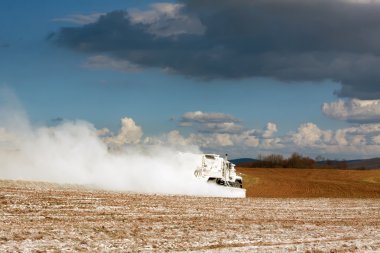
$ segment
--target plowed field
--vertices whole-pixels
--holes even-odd
[[[376,170],[344,170],[322,169],[292,169],[246,168],[238,168],[238,171],[243,174],[244,182],[244,186],[247,190],[246,195],[250,197],[298,198],[322,197],[335,198],[379,198],[380,202],[380,169]]]
[[[378,199],[355,199],[325,198],[303,199],[257,198],[235,199],[148,195],[87,190],[79,187],[5,180],[0,182],[0,252],[179,252],[184,251],[207,252],[280,252],[286,251],[301,252],[380,252],[380,203]]]

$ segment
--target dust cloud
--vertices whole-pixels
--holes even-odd
[[[2,88],[0,92],[0,179],[7,179],[42,181],[66,184],[79,184],[101,189],[145,193],[224,197],[244,197],[240,192],[199,181],[193,174],[196,167],[200,165],[201,157],[199,149],[192,147],[187,150],[179,151],[175,148],[168,145],[157,145],[131,144],[110,148],[109,144],[99,135],[99,131],[92,123],[81,120],[65,121],[53,126],[36,126],[31,123],[16,96],[9,90]]]

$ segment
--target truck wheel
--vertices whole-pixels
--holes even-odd
[[[235,187],[238,188],[244,188],[242,186],[242,182],[240,180],[236,180],[234,184]]]

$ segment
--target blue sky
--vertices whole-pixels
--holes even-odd
[[[83,119],[93,123],[97,129],[107,128],[117,133],[122,117],[130,117],[143,129],[145,137],[163,138],[173,131],[177,131],[187,144],[195,144],[208,151],[229,152],[236,156],[254,156],[260,153],[279,153],[288,154],[295,151],[308,155],[321,154],[333,158],[380,156],[380,133],[377,127],[380,117],[379,89],[376,81],[377,75],[368,71],[377,67],[377,48],[367,48],[363,55],[357,53],[360,43],[342,49],[333,42],[322,40],[328,47],[310,46],[311,42],[291,31],[286,39],[270,32],[256,37],[258,31],[253,31],[253,43],[244,38],[251,29],[242,31],[228,30],[229,20],[219,16],[201,16],[211,7],[198,1],[166,1],[166,5],[156,5],[160,1],[40,1],[16,1],[5,0],[0,2],[0,84],[9,88],[18,96],[34,124],[50,124],[55,117],[67,120]],[[94,24],[92,32],[101,26],[100,16],[111,18],[114,10],[121,10],[130,15],[129,25],[144,32],[117,30],[123,41],[141,37],[150,42],[138,52],[142,54],[136,58],[136,44],[133,49],[118,44],[111,37],[88,39],[89,33],[85,27]],[[198,47],[216,51],[217,62],[185,58],[186,54],[175,50],[177,45],[205,57],[205,51],[196,51]],[[226,27],[226,36],[213,36],[211,25],[218,22]],[[371,66],[355,73],[357,58],[366,64],[370,62]],[[75,18],[95,15],[100,15],[87,24]],[[150,58],[149,51],[164,48],[156,59]],[[268,123],[275,123],[275,130],[270,134],[263,134],[268,128]],[[314,65],[303,59],[311,57],[321,61]],[[121,48],[117,52],[107,45],[112,43]],[[254,27],[249,18],[240,21]],[[84,42],[95,46],[89,49],[82,47]],[[228,1],[221,1],[219,8],[229,5]],[[201,112],[198,116],[191,114],[186,118],[185,113]],[[349,39],[353,35],[349,33],[340,35]],[[253,16],[255,9],[265,8],[259,5],[252,9]],[[374,82],[363,83],[369,78],[374,78]],[[372,41],[363,42],[363,49]],[[343,141],[338,131],[345,133]],[[249,145],[242,144],[251,137]],[[339,1],[346,3],[351,7],[351,1]],[[276,41],[285,41],[280,47]],[[327,2],[317,0],[321,6]],[[373,7],[380,8],[376,1]],[[286,20],[287,15],[279,14]],[[341,58],[339,65],[334,63]],[[231,52],[226,58],[223,54]],[[235,127],[232,131],[227,125]],[[207,145],[201,140],[207,139]],[[255,67],[246,68],[250,64]]]

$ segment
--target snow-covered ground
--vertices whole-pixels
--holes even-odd
[[[58,251],[85,252],[157,252],[161,251],[232,252],[348,252],[380,252],[380,199],[239,199],[146,195],[86,190],[76,186],[60,186],[52,184],[15,181],[0,181],[0,252],[32,252],[43,251],[54,252]]]

